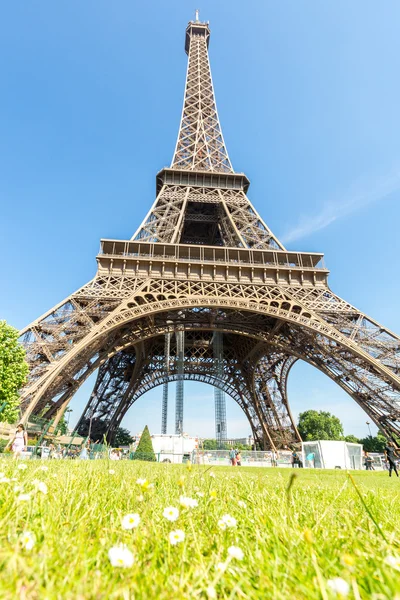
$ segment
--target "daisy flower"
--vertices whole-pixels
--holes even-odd
[[[185,537],[185,535],[184,531],[178,529],[178,530],[171,531],[169,534],[169,541],[171,545],[175,545],[184,541]]]
[[[21,494],[17,497],[17,501],[20,502],[27,502],[31,500],[31,495],[27,493],[28,494]]]
[[[350,590],[350,587],[348,583],[343,579],[339,577],[336,578],[328,580],[327,585],[332,591],[339,595],[344,597],[348,595]]]
[[[40,481],[35,479],[32,483],[35,486],[36,490],[37,490],[46,495],[48,493],[48,489],[46,483]]]
[[[31,550],[33,547],[35,543],[35,539],[33,534],[29,532],[25,532],[20,535],[19,540],[22,547],[27,550]]]
[[[134,562],[134,558],[133,553],[129,550],[125,544],[120,544],[109,549],[108,553],[108,557],[112,566],[121,568],[128,567],[132,567]]]
[[[179,516],[179,510],[175,507],[173,507],[169,506],[171,507],[166,507],[163,512],[163,516],[168,520],[172,522],[177,520]]]
[[[225,572],[227,567],[227,563],[223,562],[218,562],[215,566],[215,571],[216,569],[217,573],[221,574]]]
[[[136,513],[132,513],[134,514],[128,514],[123,517],[121,523],[123,529],[126,530],[130,530],[135,528],[139,525],[140,521],[140,515]]]
[[[206,589],[206,593],[208,598],[210,599],[214,599],[217,598],[217,593],[215,589],[216,588],[212,586],[208,586]]]
[[[386,556],[386,557],[384,562],[388,565],[396,569],[400,570],[400,557],[393,556],[391,555]]]
[[[198,506],[198,501],[192,498],[183,496],[180,496],[180,505],[184,507],[185,508],[194,508]]]
[[[218,521],[218,525],[221,530],[224,530],[228,528],[232,528],[236,527],[237,523],[236,519],[228,514],[226,514]]]
[[[228,549],[228,555],[232,558],[239,560],[242,560],[244,556],[244,554],[240,547],[234,546],[230,546]]]

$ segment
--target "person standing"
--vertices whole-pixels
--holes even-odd
[[[238,451],[237,449],[235,458],[236,460],[236,464],[237,466],[241,466],[241,454],[239,449]]]
[[[368,452],[365,452],[365,462],[366,470],[374,470],[373,467],[373,459],[369,454]]]
[[[16,432],[13,439],[10,443],[11,443],[11,447],[14,454],[14,458],[19,458],[22,452],[27,450],[28,438],[24,425],[21,423],[18,424]],[[8,443],[6,447],[8,447]]]
[[[271,466],[273,467],[277,467],[277,463],[278,455],[276,451],[275,450],[271,450]]]
[[[314,468],[315,466],[315,453],[313,452],[309,452],[306,457],[306,463],[309,468]]]
[[[293,449],[291,456],[291,457],[292,468],[296,468],[294,467],[298,466],[298,453],[294,450]]]
[[[388,442],[384,450],[385,457],[387,461],[389,468],[389,475],[391,478],[392,474],[393,469],[394,470],[398,478],[400,476],[399,475],[396,464],[396,457],[398,457],[399,456],[396,449],[394,442]]]
[[[236,466],[236,451],[232,448],[229,454],[229,456],[231,463],[232,466]]]

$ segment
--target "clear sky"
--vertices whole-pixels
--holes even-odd
[[[0,230],[1,272],[0,317],[21,329],[94,276],[100,237],[130,239],[154,199],[156,172],[171,161],[180,118],[186,67],[183,32],[198,6],[201,19],[211,21],[210,57],[219,112],[228,151],[235,169],[246,173],[252,183],[248,195],[275,234],[292,250],[324,251],[332,290],[396,332],[400,331],[398,259],[400,248],[398,228],[400,212],[400,39],[399,35],[400,3],[396,0],[312,0],[264,0],[140,1],[70,0],[31,2],[3,2],[0,23]],[[311,408],[330,410],[342,419],[347,434],[367,435],[366,416],[333,382],[306,364],[296,363],[289,384],[289,397],[295,413]],[[185,430],[193,434],[214,435],[213,388],[186,384]],[[122,424],[136,432],[148,423],[152,432],[159,431],[161,416],[161,387],[140,398]],[[228,399],[228,435],[243,435],[251,431],[242,412],[232,400]],[[92,378],[81,388],[72,404],[71,424],[77,419],[94,383]],[[170,412],[172,432],[173,405]]]

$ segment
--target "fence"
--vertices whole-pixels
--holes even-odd
[[[283,467],[291,467],[291,452],[282,451],[278,453],[278,457],[274,465],[271,454],[270,452],[258,451],[241,451],[241,466],[262,467],[270,467],[274,466]],[[191,459],[193,463],[198,464],[216,466],[226,466],[232,464],[229,456],[230,450],[216,450],[212,451],[202,450],[193,451]]]

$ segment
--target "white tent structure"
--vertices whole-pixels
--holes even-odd
[[[338,469],[362,469],[363,448],[361,444],[349,443],[342,441],[319,440],[319,441],[302,442],[303,465],[307,468]]]

